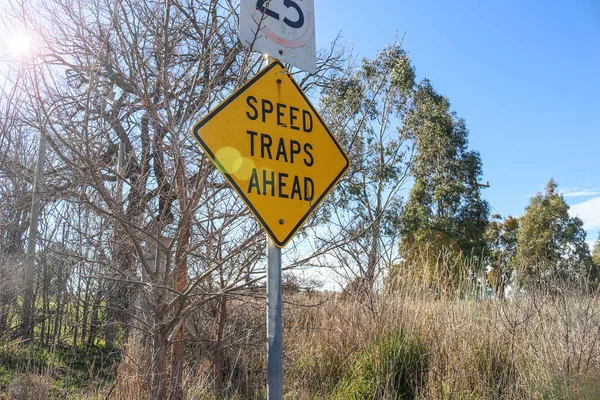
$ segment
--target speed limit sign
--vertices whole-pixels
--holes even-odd
[[[241,0],[240,11],[240,38],[242,43],[254,50],[265,53],[274,58],[281,60],[306,71],[314,73],[316,69],[316,51],[314,21],[314,0]]]

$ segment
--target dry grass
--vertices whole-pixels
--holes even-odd
[[[503,301],[468,298],[434,298],[427,290],[396,289],[391,293],[383,293],[357,301],[348,296],[323,293],[291,293],[284,306],[284,386],[287,399],[579,399],[600,399],[600,297],[596,294],[583,295],[575,291],[561,290],[517,296]],[[232,301],[222,352],[222,399],[265,399],[265,357],[264,300]],[[184,374],[187,399],[214,399],[215,368],[211,361],[211,342],[198,340],[201,335],[210,335],[210,327],[193,340],[187,341],[187,368]],[[144,398],[144,380],[139,367],[125,359],[119,370],[117,382],[101,392],[120,399]],[[25,375],[9,387],[9,398],[17,398],[26,389],[47,391],[46,382]]]
[[[504,301],[461,298],[438,299],[420,289],[381,294],[358,301],[349,297],[323,293],[295,293],[288,296],[284,308],[284,386],[287,399],[583,399],[600,399],[600,298],[594,294],[582,295],[565,290],[519,296]],[[226,385],[223,398],[258,399],[265,397],[264,334],[264,310],[258,301],[236,304],[236,330],[243,318],[246,322],[245,335],[259,336],[243,339],[254,346],[227,347],[228,370],[222,372]],[[212,368],[195,369],[191,375],[188,398],[214,398]]]
[[[347,376],[361,377],[364,372],[356,369],[373,369],[386,376],[378,376],[376,382],[381,386],[375,389],[375,398],[482,399],[511,399],[600,398],[600,305],[596,296],[580,296],[564,294],[530,295],[504,301],[486,300],[440,300],[384,295],[373,300],[370,307],[351,301],[331,301],[314,308],[287,309],[286,352],[286,388],[290,398],[333,398],[341,383],[347,385]],[[412,389],[388,387],[394,369],[382,369],[359,362],[366,354],[378,354],[377,344],[397,341],[397,347],[405,349],[403,354],[391,355],[392,359],[373,361],[410,364],[412,376],[422,380],[412,382]],[[374,398],[361,395],[358,381],[352,398]],[[407,358],[405,352],[412,352],[414,359]]]

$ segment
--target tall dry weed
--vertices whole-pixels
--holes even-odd
[[[532,293],[503,301],[474,299],[434,299],[429,296],[418,298],[390,293],[375,298],[375,309],[354,301],[331,300],[319,306],[286,310],[286,386],[290,398],[332,398],[341,383],[347,385],[348,370],[352,373],[358,359],[401,332],[405,343],[421,343],[426,350],[426,385],[418,385],[418,398],[437,399],[459,398],[471,399],[600,398],[600,304],[595,294],[577,295],[572,292],[559,296]],[[381,385],[390,381],[380,376]]]
[[[557,284],[552,291],[515,292],[512,297],[502,300],[482,298],[472,274],[454,296],[439,296],[429,288],[400,275],[397,283],[358,301],[356,297],[329,293],[293,291],[286,296],[284,306],[284,388],[287,399],[516,399],[600,399],[600,298],[597,293]],[[196,341],[187,348],[186,394],[189,399],[217,399],[213,385],[216,372],[221,374],[221,399],[263,399],[266,393],[264,303],[261,297],[232,303],[232,311],[227,322],[221,370],[217,372],[210,360],[214,343],[210,339],[210,329],[197,333]],[[119,392],[136,395],[135,379],[130,387],[119,388]]]

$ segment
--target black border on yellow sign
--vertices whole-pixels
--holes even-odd
[[[274,61],[227,98],[217,107],[192,127],[192,133],[197,142],[208,155],[249,208],[254,215],[278,247],[284,247],[292,238],[325,197],[337,184],[348,169],[350,164],[348,157],[326,125],[319,114],[305,94],[284,66],[280,61]],[[346,161],[346,164],[332,182],[326,189],[319,198],[312,202],[311,206],[305,214],[296,225],[292,229],[287,237],[280,241],[276,237],[268,225],[263,219],[246,196],[244,192],[237,184],[199,135],[199,130],[222,110],[226,107],[234,100],[241,95],[275,66],[279,66],[285,71],[290,79],[327,132]]]

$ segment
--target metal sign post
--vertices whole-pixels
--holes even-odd
[[[267,394],[268,400],[281,400],[283,396],[282,367],[282,273],[281,250],[341,178],[349,166],[349,159],[299,86],[280,62],[267,56],[268,66],[228,98],[192,128],[194,137],[256,217],[267,233]],[[286,0],[282,1],[240,0],[240,40],[248,47],[278,58],[311,73],[316,73],[316,48],[314,28],[314,0]]]
[[[267,234],[267,254],[268,258],[267,271],[267,396],[268,400],[281,400],[283,396],[282,373],[282,293],[281,282],[282,278],[281,263],[281,248],[277,247],[272,239]]]
[[[282,355],[282,286],[281,288],[282,274],[281,248],[277,246],[267,233],[267,288],[266,292],[267,300],[267,396],[268,400],[281,400],[283,396]],[[276,60],[269,56],[266,57],[267,65]]]
[[[269,400],[281,400],[283,395],[282,384],[282,327],[281,250],[292,238],[349,168],[349,159],[315,108],[284,66],[279,61],[271,60],[270,64],[192,127],[192,133],[197,141],[265,229],[268,236],[267,295],[267,390]]]

